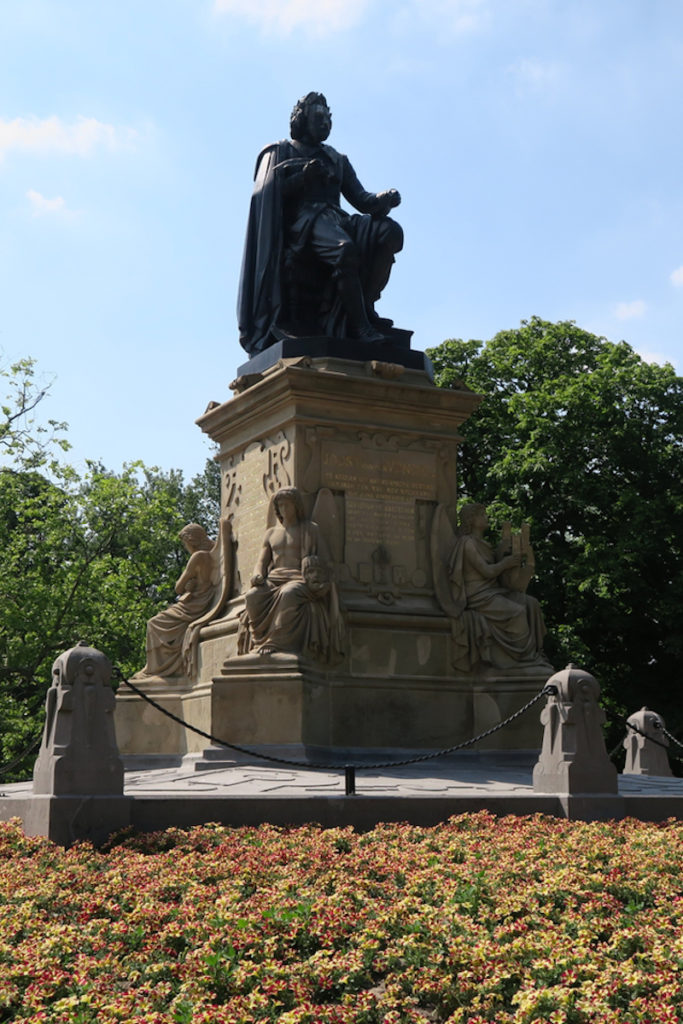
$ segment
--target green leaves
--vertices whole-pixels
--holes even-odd
[[[219,517],[219,470],[213,461],[188,485],[179,471],[165,472],[134,461],[117,474],[92,461],[83,475],[52,457],[55,449],[69,448],[61,433],[65,424],[38,422],[32,415],[48,391],[36,385],[34,361],[26,359],[0,372],[7,391],[0,422],[0,505],[0,764],[11,759],[39,732],[42,724],[42,707],[55,656],[81,640],[100,648],[128,674],[143,666],[146,620],[175,598],[174,584],[188,559],[177,534],[189,521],[197,521],[213,534]]]
[[[456,387],[459,380],[486,397],[479,410],[463,428],[464,443],[459,460],[460,494],[489,504],[493,522],[530,522],[540,575],[532,588],[542,604],[549,629],[548,654],[557,665],[576,660],[592,671],[625,712],[649,702],[680,732],[683,721],[671,684],[683,656],[680,608],[683,595],[683,381],[670,365],[646,364],[625,342],[613,343],[584,331],[569,321],[552,324],[534,316],[517,330],[502,331],[488,342],[450,340],[430,352],[439,386]]]

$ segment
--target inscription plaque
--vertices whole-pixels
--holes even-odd
[[[358,582],[367,583],[381,575],[402,584],[418,570],[416,502],[434,501],[436,485],[436,461],[433,453],[408,450],[375,450],[333,441],[325,441],[322,446],[321,461],[321,476],[323,485],[345,493],[345,561]],[[385,569],[375,564],[380,548]]]
[[[321,464],[321,475],[324,486],[351,494],[383,501],[390,499],[421,499],[434,500],[436,477],[435,455],[429,453],[401,450],[397,452],[375,451],[357,447],[350,451],[350,445],[326,441],[323,445]]]
[[[379,542],[391,547],[391,542],[398,543],[414,541],[415,519],[414,502],[393,500],[389,502],[381,502],[371,499],[349,495],[346,500],[346,543],[365,543],[376,547]]]

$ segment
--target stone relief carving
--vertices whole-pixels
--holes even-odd
[[[343,624],[336,587],[330,575],[328,549],[317,523],[306,517],[302,496],[297,488],[287,487],[277,491],[273,497],[273,508],[278,522],[266,530],[260,555],[245,598],[246,607],[241,617],[238,639],[238,653],[244,655],[255,649],[260,655],[292,653],[329,663],[339,659],[343,650]]]
[[[292,448],[289,438],[282,431],[275,440],[267,439],[261,443],[268,454],[268,463],[266,471],[263,476],[263,484],[265,492],[270,495],[283,488],[290,487],[293,482],[288,468],[293,455]]]
[[[431,545],[435,592],[439,604],[452,621],[452,660],[454,667],[462,671],[470,671],[479,663],[505,668],[516,666],[549,666],[541,647],[546,630],[538,601],[524,592],[535,567],[527,528],[519,535],[513,536],[508,524],[495,551],[484,538],[488,525],[485,506],[470,502],[461,511],[460,530],[454,534],[444,506],[438,506],[433,519]]]
[[[186,525],[179,535],[190,556],[186,568],[175,585],[177,601],[151,618],[147,624],[147,665],[134,677],[191,677],[196,674],[198,641],[200,628],[220,615],[233,586],[233,551],[231,522],[226,516],[220,519],[218,538],[212,542],[201,525],[193,523]]]

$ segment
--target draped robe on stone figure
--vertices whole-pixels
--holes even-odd
[[[321,661],[334,661],[342,651],[343,626],[336,587],[332,582],[322,590],[317,590],[307,582],[300,568],[275,568],[270,569],[263,583],[252,588],[246,595],[246,606],[253,646],[267,645],[277,652],[309,654]],[[320,548],[318,529],[315,523],[304,521],[301,525],[301,561],[311,555],[318,555]]]
[[[477,556],[492,566],[496,561],[491,545],[469,534],[457,537],[448,567],[453,602],[464,610],[453,620],[454,664],[466,670],[479,660],[503,667],[545,659],[542,653],[543,638],[546,632],[540,607],[536,599],[524,593],[502,587],[497,578],[487,578],[475,569]]]

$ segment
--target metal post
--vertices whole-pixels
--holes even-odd
[[[355,782],[355,767],[349,766],[345,766],[345,791],[346,795],[356,795]]]

